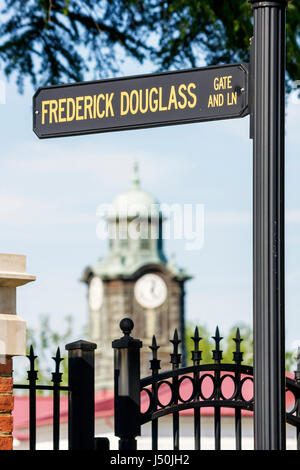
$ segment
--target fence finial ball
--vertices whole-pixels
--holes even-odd
[[[134,327],[134,322],[129,318],[124,318],[126,319],[122,319],[120,323],[120,328],[123,332],[125,336],[129,336],[131,332]]]

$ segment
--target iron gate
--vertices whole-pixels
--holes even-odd
[[[157,356],[159,347],[154,336],[151,347],[152,357],[150,364],[151,375],[145,378],[140,378],[140,349],[142,345],[141,341],[132,337],[131,332],[134,326],[132,320],[127,318],[121,321],[120,327],[124,334],[122,338],[113,342],[113,347],[115,351],[115,435],[119,437],[119,450],[133,450],[137,448],[136,437],[141,434],[141,426],[151,421],[152,450],[158,450],[159,418],[168,415],[172,415],[173,439],[173,450],[179,450],[180,432],[180,412],[189,409],[193,409],[194,433],[194,449],[201,449],[201,409],[209,407],[213,409],[214,417],[214,441],[216,450],[221,450],[221,408],[229,408],[234,409],[235,433],[235,445],[237,450],[242,450],[242,410],[253,412],[254,406],[254,397],[245,397],[243,389],[247,381],[253,382],[253,367],[243,364],[243,354],[240,348],[242,339],[238,328],[234,339],[235,345],[232,364],[222,363],[222,352],[220,345],[222,339],[218,327],[213,338],[215,345],[212,355],[213,363],[207,364],[201,364],[202,352],[199,347],[200,339],[197,327],[193,338],[194,348],[192,352],[192,359],[193,365],[188,367],[180,367],[181,357],[179,350],[180,340],[176,329],[172,341],[173,350],[170,356],[171,370],[160,372],[160,361]],[[296,427],[297,449],[300,449],[300,356],[298,353],[297,368],[294,379],[286,378],[286,391],[292,394],[294,398],[293,407],[286,414],[286,422]],[[160,389],[163,385],[170,388],[170,398],[168,403],[161,403],[160,398]],[[231,380],[233,384],[233,393],[228,398],[224,395],[222,387],[225,380]],[[180,389],[184,380],[189,381],[191,385],[191,393],[189,397],[182,397]],[[141,393],[145,393],[148,398],[148,409],[141,412]],[[212,384],[212,390],[208,397],[204,394],[203,385],[208,378]]]
[[[181,356],[179,349],[180,341],[176,329],[171,343],[173,347],[170,356],[171,369],[160,372],[159,347],[154,336],[150,347],[152,354],[150,365],[151,376],[140,378],[140,350],[143,342],[130,336],[134,325],[131,319],[123,319],[119,325],[124,334],[122,338],[113,342],[115,353],[115,435],[119,437],[119,450],[133,450],[137,448],[136,437],[141,434],[141,426],[150,422],[152,439],[151,446],[153,450],[158,450],[159,418],[168,415],[172,415],[173,441],[173,450],[180,450],[180,412],[189,409],[193,409],[194,449],[201,449],[201,408],[213,408],[215,450],[221,449],[221,408],[232,408],[234,412],[235,445],[237,450],[242,450],[242,410],[253,412],[255,398],[244,396],[243,388],[247,381],[253,382],[253,367],[243,364],[243,354],[240,348],[242,340],[238,329],[234,339],[236,347],[233,353],[233,364],[222,363],[221,338],[218,327],[213,338],[215,346],[212,352],[213,363],[202,365],[201,339],[197,327],[192,338],[194,346],[192,353],[193,366],[181,367]],[[81,340],[65,346],[68,353],[68,378],[67,385],[62,385],[62,373],[60,369],[62,359],[59,348],[54,358],[55,368],[51,378],[52,385],[39,384],[35,362],[37,358],[32,347],[28,356],[30,367],[28,374],[28,384],[15,384],[14,389],[29,390],[29,414],[30,450],[36,450],[36,399],[37,391],[50,391],[53,396],[53,450],[60,450],[60,393],[68,393],[68,438],[69,450],[109,450],[109,441],[104,438],[94,438],[94,420],[95,416],[94,401],[94,353],[97,346],[93,343]],[[293,397],[293,407],[286,412],[286,422],[296,428],[297,449],[300,450],[300,352],[294,378],[286,378],[286,389]],[[222,386],[226,380],[232,381],[233,389],[231,396],[225,396]],[[170,400],[166,403],[161,402],[160,391],[163,386],[170,390]],[[181,396],[181,387],[184,381],[189,381],[191,391],[188,397]],[[208,378],[213,383],[210,395],[204,395],[203,384]],[[141,412],[141,393],[147,394],[148,402],[147,409]]]

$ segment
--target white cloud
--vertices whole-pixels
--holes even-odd
[[[286,139],[289,146],[292,144],[294,147],[295,143],[299,145],[300,141],[299,132],[300,110],[300,99],[296,97],[295,92],[290,99],[288,105],[287,109],[286,126],[287,132]]]
[[[13,214],[18,213],[24,208],[25,202],[23,198],[15,197],[17,196],[0,195],[0,217],[1,221],[6,220]]]
[[[252,211],[227,211],[205,211],[205,221],[210,224],[219,225],[248,225],[252,223]],[[296,224],[300,223],[300,210],[287,210],[285,215],[285,219],[286,223],[291,224]]]
[[[208,224],[219,225],[247,225],[251,224],[252,220],[252,216],[251,212],[247,211],[205,211],[205,220]]]
[[[300,284],[300,269],[287,269],[286,277],[286,281],[288,285],[291,284],[295,284],[299,286]]]
[[[70,212],[69,207],[62,208],[59,200],[39,200],[11,195],[0,195],[0,219],[2,228],[5,224],[9,225],[13,225],[19,228],[24,224],[30,224],[34,227],[41,225],[57,225],[64,224],[75,225],[87,223],[96,223],[97,221],[96,213],[90,213],[82,212],[82,210],[77,211],[75,206]]]
[[[165,182],[165,175],[162,169],[168,170],[172,166],[172,178],[179,179],[182,175],[182,168],[174,163],[174,155],[167,155],[153,154],[146,149],[138,150],[132,150],[125,145],[119,149],[117,145],[113,146],[105,142],[98,150],[94,140],[88,144],[80,139],[75,147],[74,141],[69,145],[60,145],[61,140],[48,142],[28,141],[20,146],[16,145],[10,155],[6,153],[4,163],[7,167],[7,171],[11,172],[17,168],[19,174],[30,180],[34,178],[48,178],[63,177],[68,178],[68,184],[76,177],[90,177],[93,184],[97,179],[102,193],[109,188],[115,187],[117,192],[129,187],[132,178],[134,161],[138,161],[140,165],[140,174],[143,188],[153,187],[153,183]],[[16,155],[23,155],[17,158]]]
[[[289,223],[300,223],[300,210],[288,210],[286,213],[286,222]]]

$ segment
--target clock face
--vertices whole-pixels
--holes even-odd
[[[164,280],[159,276],[155,274],[145,274],[136,282],[134,291],[136,299],[141,306],[145,308],[151,309],[159,307],[167,298],[167,286]]]
[[[91,310],[95,311],[99,310],[102,304],[103,296],[103,284],[100,278],[96,277],[93,277],[89,285],[89,305],[91,309]]]

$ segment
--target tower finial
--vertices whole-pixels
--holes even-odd
[[[135,188],[139,188],[140,187],[139,170],[139,166],[137,161],[135,159],[134,166],[133,184],[134,189]]]

